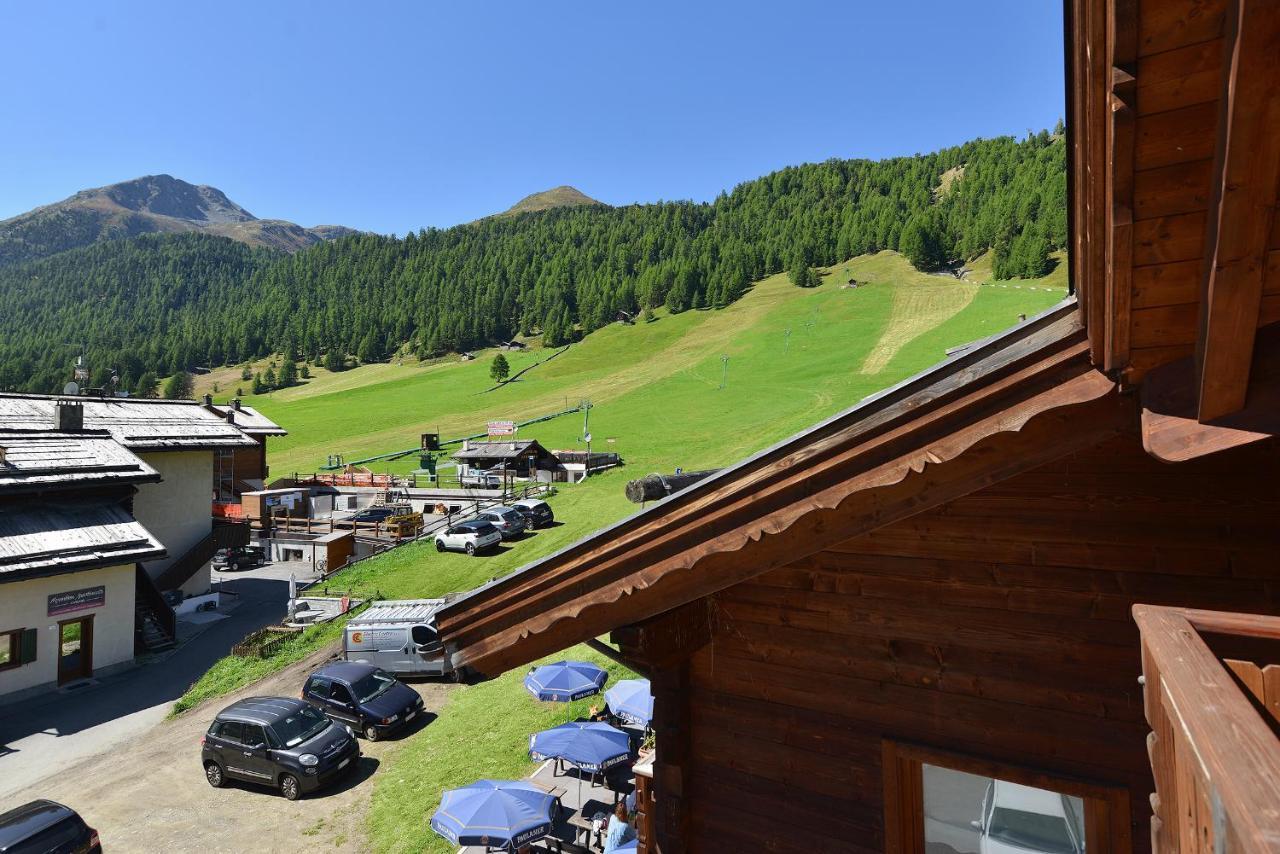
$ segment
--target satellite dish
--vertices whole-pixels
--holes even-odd
[[[72,381],[67,383],[64,387],[63,391],[63,395],[74,396],[79,394],[80,388],[76,382]]]

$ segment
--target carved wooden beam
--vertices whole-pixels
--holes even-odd
[[[1212,197],[1206,229],[1206,263],[1203,280],[1196,353],[1199,421],[1211,421],[1241,409],[1245,405],[1254,340],[1261,310],[1269,239],[1275,212],[1280,165],[1280,58],[1280,6],[1272,0],[1236,0],[1227,17],[1224,86],[1220,102],[1219,136],[1212,174]]]

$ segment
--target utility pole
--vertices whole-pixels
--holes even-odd
[[[584,414],[584,422],[583,437],[586,444],[586,462],[584,472],[584,479],[590,475],[590,467],[591,445],[592,437],[589,428],[589,413],[592,405],[589,399],[584,399],[582,406]]]
[[[722,366],[722,380],[719,387],[721,390],[725,387],[727,380],[727,368],[730,357],[726,354],[721,354]]]

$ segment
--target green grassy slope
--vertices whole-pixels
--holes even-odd
[[[893,252],[851,260],[828,271],[820,288],[797,290],[781,275],[764,280],[739,302],[721,311],[692,311],[630,326],[616,324],[595,332],[563,354],[487,395],[490,350],[475,361],[371,366],[324,377],[303,386],[248,399],[291,431],[289,436],[269,443],[274,475],[313,470],[335,452],[350,460],[416,445],[419,433],[439,428],[446,438],[474,433],[490,418],[526,419],[590,398],[593,448],[621,452],[633,470],[723,465],[857,402],[860,398],[941,360],[945,349],[1014,324],[1019,313],[1035,314],[1063,297],[1066,287],[1036,290],[989,287],[919,273]],[[582,417],[571,416],[530,427],[524,433],[551,447],[581,447]],[[548,356],[548,350],[506,354],[514,372]],[[412,459],[372,465],[377,471],[405,471],[417,463]],[[727,387],[720,389],[723,354],[729,356]],[[840,287],[850,276],[869,284],[853,289]]]

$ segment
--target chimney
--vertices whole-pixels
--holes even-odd
[[[204,405],[207,407],[212,406],[213,402],[213,398],[211,394],[206,393],[203,397]]]
[[[241,401],[238,397],[231,400],[231,406],[233,410],[237,411],[241,411]]]
[[[228,409],[225,414],[225,419],[227,423],[234,424],[235,422],[234,414],[235,414],[234,410]]]
[[[84,430],[83,403],[63,400],[55,402],[55,428],[61,432],[78,432]]]
[[[0,446],[0,466],[6,465],[6,449],[4,446]]]

